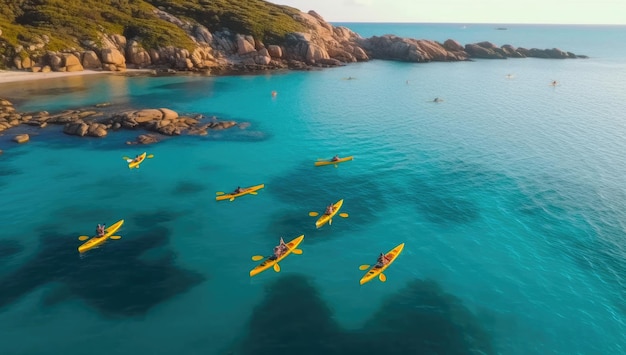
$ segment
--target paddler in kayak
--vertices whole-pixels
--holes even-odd
[[[338,155],[336,155],[330,160],[333,161],[339,161],[340,159]]]
[[[334,206],[333,204],[329,204],[326,208],[325,213],[325,215],[331,215],[334,211]]]
[[[96,235],[97,237],[101,237],[105,235],[105,224],[98,224],[96,230]]]
[[[246,191],[246,189],[245,188],[241,188],[239,185],[234,191],[232,194],[239,194]]]
[[[279,258],[282,254],[288,250],[288,248],[284,241],[282,237],[281,236],[279,245],[274,247],[273,254],[269,259],[271,260],[275,260]]]
[[[387,264],[390,260],[384,253],[380,253],[380,254],[375,265],[375,268],[380,268]]]

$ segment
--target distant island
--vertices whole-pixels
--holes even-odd
[[[304,69],[339,66],[349,63],[380,59],[422,63],[436,61],[464,61],[480,58],[498,59],[531,57],[563,59],[587,57],[558,49],[517,48],[509,44],[499,46],[487,41],[462,45],[451,38],[442,43],[425,39],[402,38],[392,35],[365,38],[345,27],[331,25],[314,11],[302,12],[292,7],[277,5],[261,0],[232,0],[227,2],[186,0],[103,0],[69,0],[62,2],[40,2],[34,6],[24,2],[0,2],[0,68],[36,72],[68,72],[85,70],[124,71],[128,68],[171,72],[186,71],[203,72],[215,75],[281,69]]]

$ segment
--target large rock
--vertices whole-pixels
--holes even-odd
[[[77,122],[73,122],[65,124],[63,131],[66,134],[70,135],[85,136],[87,133],[89,129],[89,125],[86,123],[82,121],[75,121]]]
[[[485,45],[485,41],[481,43],[471,44],[465,44],[465,50],[470,56],[474,58],[491,59],[506,59],[505,55],[495,50],[500,48]]]
[[[102,65],[101,61],[100,60],[95,52],[91,50],[90,50],[83,52],[82,59],[82,64],[85,70],[86,69],[101,69]]]
[[[145,109],[143,110],[135,111],[129,114],[129,118],[133,119],[136,122],[141,124],[146,122],[163,119],[164,115],[163,111],[156,109]]]
[[[277,45],[269,45],[267,48],[268,51],[270,56],[273,58],[282,58],[283,55],[281,47]]]
[[[51,52],[47,54],[47,61],[50,67],[53,71],[61,71],[60,69],[65,66],[64,65],[63,57],[54,53]]]
[[[104,48],[101,52],[101,56],[103,65],[103,69],[105,68],[108,70],[115,67],[114,71],[122,70],[126,68],[126,62],[125,58],[119,50],[111,48]]]
[[[371,58],[380,59],[388,59],[415,62],[420,62],[458,60],[467,60],[467,54],[462,51],[454,51],[434,41],[409,39],[391,35],[385,35],[380,37],[376,36],[366,39],[360,40],[360,42]],[[455,46],[448,43],[453,48]]]
[[[253,38],[250,42],[251,36],[246,36],[238,35],[236,36],[237,46],[237,53],[240,55],[245,55],[250,53],[257,52],[256,51]]]
[[[257,55],[254,59],[255,63],[259,65],[269,65],[271,62],[271,58],[268,54],[267,56]]]
[[[21,144],[29,141],[29,135],[27,134],[19,134],[14,137],[13,140],[14,141]]]
[[[148,66],[152,64],[150,54],[136,41],[131,41],[129,45],[127,50],[127,54],[129,59],[129,63],[134,65],[140,68]]]
[[[31,69],[35,63],[33,61],[30,57],[26,57],[22,59],[21,64],[22,68],[25,69]]]
[[[63,55],[62,53],[64,67],[65,66],[72,66],[81,65],[80,60],[73,54],[68,53],[64,53]]]
[[[179,116],[179,114],[171,109],[163,108],[158,109],[162,112],[162,120],[174,120],[178,118]]]
[[[443,43],[444,48],[450,51],[463,51],[464,49],[462,45],[458,42],[457,41],[452,39],[448,39]]]
[[[309,42],[305,58],[306,62],[310,63],[314,63],[319,61],[323,59],[327,59],[330,58],[326,50],[318,45]]]
[[[210,44],[213,42],[213,36],[207,28],[203,26],[199,25],[197,26],[196,26],[194,30],[195,34],[195,39],[199,42],[203,43]]]
[[[87,132],[88,135],[94,137],[103,137],[107,135],[107,130],[105,125],[98,123],[93,122],[89,124],[89,126]]]

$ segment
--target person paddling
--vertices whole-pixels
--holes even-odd
[[[332,161],[336,161],[340,160],[339,156],[337,155],[336,155],[330,160]]]
[[[98,224],[96,229],[96,233],[97,237],[101,237],[104,236],[105,232],[105,224]]]
[[[275,246],[273,250],[273,255],[268,259],[272,260],[276,260],[277,259],[288,250],[288,248],[284,241],[282,237],[280,239],[279,245]]]
[[[389,263],[390,259],[384,253],[380,253],[380,254],[375,265],[376,268],[381,268],[385,265]]]
[[[329,204],[326,208],[325,213],[325,215],[331,215],[334,211],[334,206],[333,204]]]

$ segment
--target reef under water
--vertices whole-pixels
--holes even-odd
[[[267,286],[265,299],[255,308],[250,319],[246,335],[236,343],[228,354],[253,354],[257,355],[272,354],[323,354],[327,355],[340,354],[495,354],[490,336],[477,319],[462,303],[460,299],[443,291],[435,281],[415,279],[398,292],[389,296],[378,310],[358,330],[346,330],[334,321],[332,312],[306,277],[299,275],[288,275]]]

